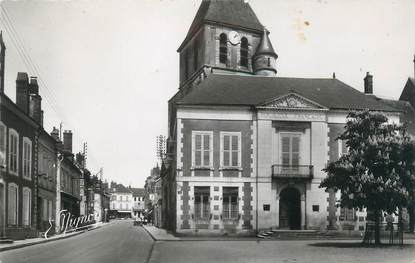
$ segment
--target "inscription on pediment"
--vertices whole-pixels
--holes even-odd
[[[320,105],[295,94],[290,94],[276,99],[263,105],[264,107],[279,108],[288,108],[309,109],[318,109],[325,108]]]

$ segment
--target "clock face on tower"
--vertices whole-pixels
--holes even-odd
[[[240,37],[239,33],[235,31],[231,31],[228,36],[229,38],[229,40],[232,45],[236,45],[240,43]]]

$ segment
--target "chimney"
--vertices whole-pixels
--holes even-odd
[[[29,91],[29,116],[34,119],[37,123],[42,125],[42,117],[41,102],[42,98],[39,94],[39,89],[36,77],[32,77],[30,78]]]
[[[59,130],[55,127],[53,127],[53,129],[51,133],[51,135],[57,142],[60,141],[59,136]]]
[[[370,72],[367,72],[366,77],[364,79],[364,93],[370,95],[374,94],[373,93],[373,76],[368,73]]]
[[[16,104],[24,113],[28,114],[29,100],[29,81],[27,73],[22,72],[18,72],[16,82]]]
[[[64,148],[65,151],[72,153],[72,132],[69,130],[65,130],[63,134],[63,138]]]

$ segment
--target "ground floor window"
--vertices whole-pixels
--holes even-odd
[[[42,219],[43,221],[47,221],[48,219],[48,200],[46,199],[42,199]]]
[[[17,225],[18,198],[18,189],[16,184],[12,183],[8,185],[8,224],[11,225]]]
[[[51,213],[53,213],[53,202],[50,200],[48,200],[48,215],[49,215],[48,219],[51,218],[52,218],[55,216]]]
[[[239,210],[238,207],[238,187],[224,187],[223,190],[223,219],[238,219]]]
[[[195,187],[194,190],[194,205],[195,219],[201,220],[205,220],[209,219],[210,213],[210,187]]]
[[[30,189],[25,187],[24,189],[23,187],[23,209],[22,214],[23,212],[23,225],[26,226],[30,226],[31,224],[31,191]]]
[[[340,212],[339,221],[354,221],[355,219],[355,210],[352,208],[340,208]]]

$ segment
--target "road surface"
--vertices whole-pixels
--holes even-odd
[[[153,243],[152,239],[142,227],[133,226],[133,221],[129,220],[114,220],[111,224],[89,232],[65,239],[8,251],[0,252],[0,263],[12,263],[16,262],[37,263],[93,263],[97,262],[102,263],[127,263],[132,262],[136,263],[147,262]]]
[[[338,262],[343,263],[415,263],[415,240],[406,240],[407,245],[403,247],[368,248],[362,247],[355,241],[329,241],[325,240],[289,241],[274,240],[270,241],[252,241],[247,240],[231,241],[162,241],[154,242],[142,227],[132,227],[132,220],[115,220],[109,225],[104,226],[99,229],[65,239],[18,249],[7,251],[0,253],[0,263],[26,262],[31,263],[125,263],[133,262],[138,263],[208,263],[212,262],[235,263],[326,263]]]

